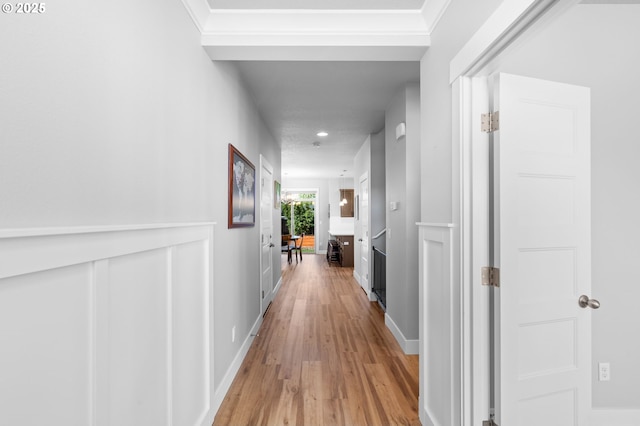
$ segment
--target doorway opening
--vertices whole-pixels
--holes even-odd
[[[281,205],[281,215],[283,219],[283,226],[286,222],[286,226],[289,234],[299,236],[305,235],[302,239],[302,253],[309,254],[314,254],[317,252],[315,239],[316,231],[316,219],[317,191],[285,190]]]

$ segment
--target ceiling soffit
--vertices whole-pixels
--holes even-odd
[[[211,9],[206,0],[182,0],[202,35],[202,44],[213,60],[263,60],[267,59],[292,60],[419,60],[430,44],[430,34],[451,0],[426,0],[420,9],[378,9],[340,10],[294,9]]]

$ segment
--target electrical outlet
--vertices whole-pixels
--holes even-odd
[[[236,327],[234,326],[233,325],[231,332],[231,337],[232,343],[235,342]]]
[[[610,363],[606,362],[608,363],[599,363],[598,366],[599,377],[599,381],[609,381],[610,379]]]

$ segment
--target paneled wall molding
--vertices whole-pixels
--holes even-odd
[[[200,223],[196,224],[155,224],[120,226],[16,229],[8,229],[0,230],[0,279],[8,277],[97,260],[154,248],[164,247],[196,240],[201,237],[204,228],[213,228],[214,223]]]
[[[9,238],[56,235],[73,234],[126,231],[154,229],[178,228],[200,226],[212,226],[217,224],[214,222],[192,222],[190,223],[161,223],[145,224],[86,226],[54,227],[32,228],[0,228],[0,239]]]
[[[213,407],[213,223],[159,224],[125,226],[0,230],[0,333],[4,347],[0,354],[0,424],[74,424],[93,425],[128,424],[211,425],[215,413]]]
[[[420,325],[419,336],[420,379],[419,412],[422,425],[441,426],[459,424],[460,416],[459,398],[455,397],[460,393],[460,378],[455,371],[459,371],[460,353],[459,345],[453,337],[459,335],[460,320],[459,289],[456,285],[455,259],[454,258],[456,225],[448,223],[418,223],[419,229],[419,321]]]

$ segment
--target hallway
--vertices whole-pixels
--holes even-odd
[[[262,326],[216,416],[214,425],[279,425],[283,424],[306,425],[419,425],[418,412],[418,356],[405,356],[384,322],[384,314],[376,304],[369,302],[353,277],[353,269],[326,265],[325,255],[305,255],[303,263],[288,265],[284,257],[282,287],[265,317]]]

